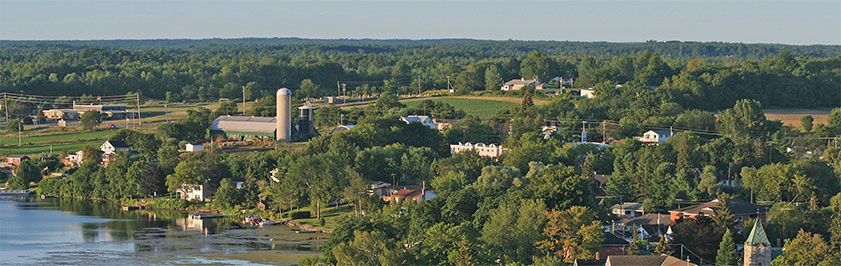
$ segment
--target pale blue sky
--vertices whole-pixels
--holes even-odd
[[[408,1],[151,1],[66,0],[62,1],[26,0],[22,1],[0,0],[0,39],[11,40],[147,39],[168,38],[217,38],[266,37],[412,39],[457,38],[492,39],[636,42],[649,40],[716,41],[756,43],[814,44],[841,44],[841,1],[761,1],[743,0],[721,1],[689,1],[685,0],[655,1]]]

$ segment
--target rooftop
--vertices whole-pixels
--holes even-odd
[[[220,116],[214,120],[210,127],[210,130],[219,131],[232,131],[251,132],[274,133],[276,129],[276,117],[265,117],[243,116]]]
[[[616,204],[612,206],[611,205],[611,209],[618,209],[633,210],[644,211],[643,205],[642,203],[634,202],[625,202],[620,205],[621,204]]]
[[[728,207],[731,213],[735,215],[746,215],[760,213],[766,213],[770,210],[771,206],[753,204],[737,198],[732,198],[727,200]],[[668,212],[677,212],[694,215],[703,214],[710,215],[714,214],[714,209],[718,207],[719,202],[717,199],[709,202],[671,210]]]

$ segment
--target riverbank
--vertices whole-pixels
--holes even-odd
[[[223,217],[212,219],[193,219],[189,213],[182,211],[148,210],[140,211],[123,211],[116,202],[60,198],[39,199],[41,197],[1,196],[0,201],[0,218],[3,222],[3,228],[0,232],[0,255],[4,262],[13,265],[45,265],[62,264],[85,265],[171,265],[175,264],[266,265],[293,265],[306,258],[320,254],[320,249],[329,238],[327,234],[297,234],[294,229],[283,226],[258,228],[241,224],[239,219],[232,217]]]

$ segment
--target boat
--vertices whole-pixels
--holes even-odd
[[[243,221],[243,223],[247,224],[258,225],[263,222],[265,221],[262,217],[256,216],[249,216],[251,217],[246,217]]]
[[[265,226],[280,225],[285,223],[281,221],[280,221],[264,221],[258,224],[261,226]]]
[[[144,205],[141,205],[137,206],[123,206],[122,209],[126,211],[143,210],[145,209],[145,207]]]
[[[300,234],[303,233],[318,233],[322,231],[318,230],[299,230],[297,231],[295,232]]]

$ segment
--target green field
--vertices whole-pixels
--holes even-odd
[[[50,151],[52,145],[53,153],[66,152],[74,152],[82,149],[89,144],[98,147],[117,131],[101,128],[96,131],[90,132],[82,131],[79,124],[69,125],[64,132],[56,127],[34,127],[26,126],[21,139],[22,146],[18,146],[18,135],[0,133],[0,156],[14,154],[21,154],[34,155]],[[218,104],[200,103],[202,104],[173,104],[166,108],[160,104],[141,105],[142,121],[145,123],[177,120],[185,116],[187,109],[201,106],[213,110],[218,108]],[[105,120],[102,125],[112,124],[123,126],[126,122],[122,120]],[[144,125],[138,129],[147,132],[153,131],[156,125]]]
[[[18,139],[17,134],[9,134],[3,135],[0,139],[0,155],[19,154],[37,154],[50,151],[51,145],[53,152],[69,151],[70,152],[80,150],[89,144],[98,147],[106,139],[116,132],[115,130],[100,130],[92,132],[70,132],[64,133],[59,131],[51,132],[45,135],[28,135],[33,132],[24,132],[21,139],[21,146],[18,146]]]
[[[498,111],[512,108],[518,106],[519,104],[511,102],[493,100],[447,97],[443,97],[439,98],[435,98],[429,99],[438,102],[448,103],[456,108],[464,111],[468,114],[478,117],[483,120],[488,120],[494,116]],[[420,102],[419,100],[402,102],[409,107],[418,106]]]

